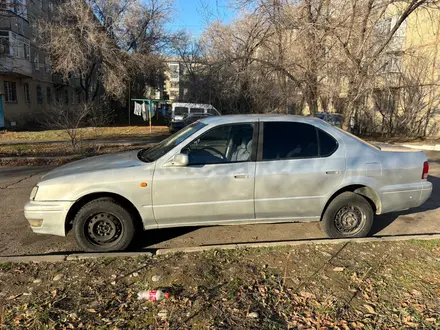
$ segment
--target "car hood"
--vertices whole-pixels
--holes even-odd
[[[96,156],[73,162],[59,167],[41,177],[43,181],[49,180],[64,176],[73,175],[91,172],[114,169],[118,169],[139,166],[146,164],[138,159],[137,155],[139,150]]]

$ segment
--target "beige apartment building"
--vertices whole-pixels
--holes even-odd
[[[81,96],[72,85],[65,81],[58,74],[52,74],[50,59],[46,55],[43,49],[38,47],[36,23],[38,18],[53,15],[53,3],[49,0],[0,0],[0,127],[32,128],[37,125],[47,109],[56,102],[67,103],[80,102]]]

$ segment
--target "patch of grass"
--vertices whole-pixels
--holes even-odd
[[[132,328],[153,329],[162,328],[269,329],[292,328],[335,328],[366,329],[415,328],[436,329],[440,324],[440,263],[434,259],[434,252],[412,242],[400,243],[389,242],[323,246],[306,245],[294,247],[206,251],[202,253],[164,255],[164,256],[76,261],[54,264],[0,265],[0,291],[12,299],[0,301],[5,308],[4,324],[18,328],[71,327],[95,328]],[[158,302],[138,301],[137,295],[138,290],[169,287],[173,296]],[[159,310],[167,310],[167,319],[158,317]],[[65,275],[58,281],[52,281],[56,273]],[[152,282],[152,275],[161,275],[159,282]],[[257,313],[257,318],[246,317],[251,312]],[[40,283],[33,283],[35,278],[41,279]],[[343,272],[334,269],[342,266]],[[292,280],[283,281],[285,276]],[[30,291],[32,295],[22,295]]]
[[[149,135],[168,134],[168,128],[164,126],[153,126],[151,134],[149,131],[149,127],[145,126],[129,126],[125,127],[99,127],[79,128],[79,135],[84,139],[94,139],[98,138],[103,139],[116,139],[133,137],[137,138],[142,137],[148,137]],[[19,132],[7,131],[0,135],[0,141],[5,141],[9,140],[20,141],[68,141],[69,139],[65,132],[61,130],[46,130],[44,131],[27,131]]]
[[[420,246],[430,251],[434,249],[440,249],[440,240],[410,240],[409,243],[419,246]]]

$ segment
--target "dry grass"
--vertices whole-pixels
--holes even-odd
[[[267,248],[196,253],[133,259],[105,259],[22,265],[12,264],[0,264],[0,306],[4,306],[0,320],[7,328],[14,328],[153,329],[396,329],[438,329],[440,325],[440,241],[433,241],[428,244],[415,242],[374,243],[335,245],[307,245],[295,247]],[[136,296],[139,290],[166,286],[171,289],[172,297],[157,303],[139,301]],[[163,319],[157,313],[166,309],[168,316]],[[161,275],[159,282],[152,282],[152,275]],[[256,318],[246,317],[250,311],[258,314]]]
[[[148,126],[128,126],[126,127],[110,127],[88,128],[83,128],[79,129],[82,139],[98,139],[109,140],[114,139],[141,138],[153,135],[168,134],[168,128],[164,126],[156,126],[152,128],[152,133],[150,133]],[[45,131],[23,132],[6,131],[0,135],[0,141],[34,141],[38,142],[43,141],[69,141],[69,139],[63,130],[47,130]]]

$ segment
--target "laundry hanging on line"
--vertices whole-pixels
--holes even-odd
[[[138,116],[141,116],[142,114],[142,104],[137,102],[134,102],[134,114]]]

